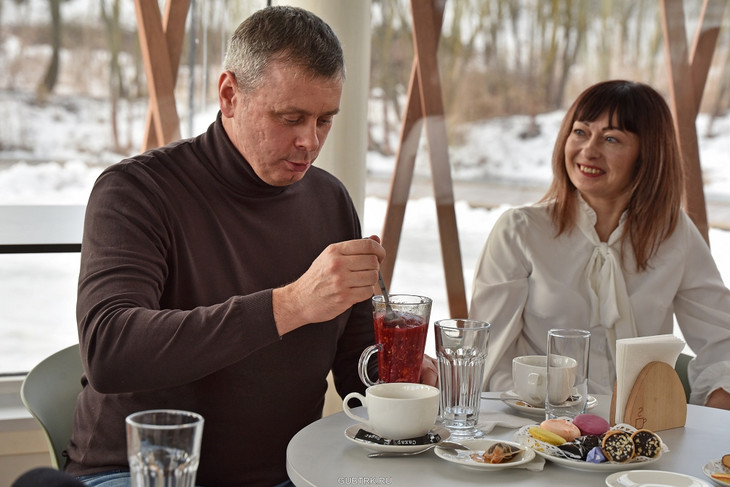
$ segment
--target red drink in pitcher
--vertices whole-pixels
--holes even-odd
[[[403,382],[418,383],[420,378],[422,364],[428,327],[428,321],[417,315],[404,313],[398,315],[401,319],[393,321],[386,321],[384,313],[376,313],[374,318],[375,341],[383,346],[378,358],[379,382]]]

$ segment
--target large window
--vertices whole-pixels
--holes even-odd
[[[567,104],[586,86],[598,80],[621,77],[647,82],[669,95],[659,3],[654,0],[543,2],[532,0],[448,0],[438,52],[465,280],[468,297],[475,261],[494,220],[506,205],[529,203],[539,198],[550,180],[550,159],[554,136]],[[102,169],[141,148],[147,104],[146,80],[138,43],[134,3],[129,0],[0,0],[0,205],[84,205],[94,180]],[[24,372],[45,355],[76,341],[75,297],[78,262],[77,253],[0,255],[0,373]],[[413,55],[409,2],[405,0],[372,0],[372,55],[365,213],[363,219],[366,233],[380,233],[396,151]],[[197,134],[206,128],[217,112],[216,84],[225,41],[240,20],[266,1],[196,0],[191,5],[176,91],[183,137]],[[726,9],[697,124],[711,228],[711,247],[726,281],[730,283],[730,172],[726,161],[730,146],[730,49],[730,9]],[[427,146],[423,139],[391,290],[424,294],[434,297],[433,319],[449,316],[429,172]],[[693,41],[702,2],[688,1],[684,5],[689,46]]]

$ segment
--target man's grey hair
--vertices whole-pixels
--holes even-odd
[[[269,65],[276,60],[299,67],[314,77],[333,78],[340,76],[344,82],[345,72],[344,56],[339,40],[329,26],[317,16],[303,9],[289,6],[273,6],[257,11],[240,24],[230,40],[224,62],[224,69],[229,70],[236,76],[238,90],[249,92],[259,87]]]

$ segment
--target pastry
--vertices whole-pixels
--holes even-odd
[[[727,468],[730,468],[730,454],[724,454],[721,460],[722,465]]]
[[[536,439],[556,446],[561,444],[566,443],[566,440],[562,437],[552,432],[538,426],[533,426],[528,429],[529,434]]]
[[[591,450],[596,447],[600,448],[601,442],[601,438],[596,435],[588,435],[586,436],[582,436],[577,438],[571,442],[568,442],[558,446],[564,452],[566,457],[578,460],[586,461],[588,455]]]
[[[630,436],[634,444],[634,451],[636,456],[641,456],[651,458],[655,458],[659,456],[661,452],[661,442],[658,436],[649,430],[641,429],[635,432]]]
[[[730,473],[718,472],[714,473],[712,473],[711,476],[713,478],[721,481],[730,483]]]
[[[582,435],[601,435],[607,432],[610,428],[608,421],[601,417],[594,414],[579,414],[573,420],[573,424],[579,428]]]
[[[513,458],[523,450],[510,444],[498,442],[493,444],[482,454],[475,454],[469,455],[473,460],[480,463],[487,463],[496,464],[510,461]]]
[[[622,463],[631,459],[634,455],[634,444],[629,433],[619,430],[610,430],[604,436],[601,447],[607,460]]]
[[[570,421],[563,419],[547,419],[540,424],[540,427],[558,435],[566,440],[566,442],[571,442],[580,436],[581,436],[581,432],[579,428]]]
[[[559,449],[563,451],[564,455],[569,458],[576,460],[584,460],[583,450],[579,444],[575,441],[571,442],[567,442],[558,446]]]

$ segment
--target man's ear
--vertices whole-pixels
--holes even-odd
[[[235,99],[239,94],[235,76],[233,72],[226,70],[220,74],[218,85],[219,101],[220,108],[222,115],[229,118],[233,117]]]

